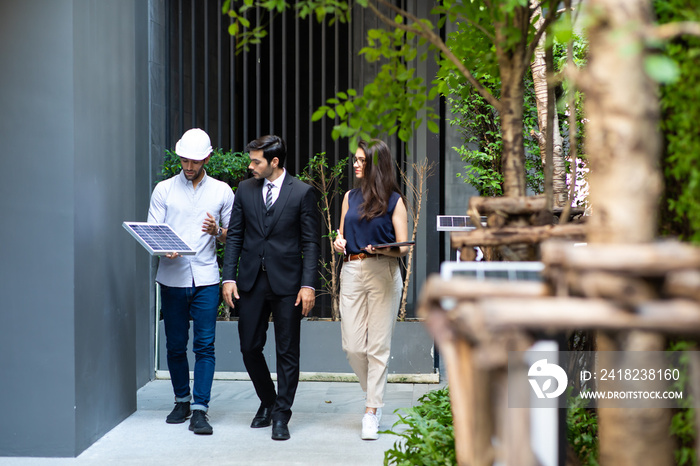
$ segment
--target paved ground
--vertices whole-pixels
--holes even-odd
[[[384,454],[400,437],[384,434],[376,441],[364,441],[360,439],[361,419],[364,408],[363,393],[357,383],[333,382],[300,382],[289,427],[291,439],[283,442],[270,440],[271,428],[251,429],[249,425],[259,402],[249,381],[214,381],[209,414],[214,433],[210,436],[197,436],[188,430],[188,424],[168,425],[164,420],[174,404],[170,380],[156,380],[139,390],[137,411],[76,458],[0,458],[0,466],[171,465],[199,464],[234,465],[382,465]],[[421,395],[442,385],[430,384],[392,384],[388,385],[380,429],[390,429],[398,418],[394,410],[415,405]]]

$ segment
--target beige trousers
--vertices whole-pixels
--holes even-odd
[[[361,387],[367,394],[366,407],[379,408],[383,406],[383,396],[386,387],[392,335],[399,307],[402,285],[402,279],[397,258],[385,256],[378,256],[343,263],[340,279],[340,306],[342,345],[351,367],[359,379]]]

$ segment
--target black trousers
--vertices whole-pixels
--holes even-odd
[[[249,292],[239,291],[239,302],[240,308],[238,328],[242,355],[244,363],[261,403],[266,406],[273,405],[272,419],[288,422],[292,414],[291,410],[299,380],[300,326],[302,315],[302,306],[295,306],[297,295],[280,296],[273,293],[266,273],[260,271],[253,287]],[[273,318],[276,349],[277,393],[263,352],[266,341],[267,330],[270,314]]]

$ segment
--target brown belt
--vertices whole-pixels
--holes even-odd
[[[367,258],[373,257],[377,257],[378,255],[379,254],[360,253],[358,254],[351,254],[344,257],[344,262],[346,262],[356,260],[361,260]]]

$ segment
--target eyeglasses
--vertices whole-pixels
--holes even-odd
[[[352,159],[353,161],[353,165],[357,163],[361,164],[359,165],[364,165],[365,163],[365,159],[363,158],[359,158],[355,156],[354,155]]]

